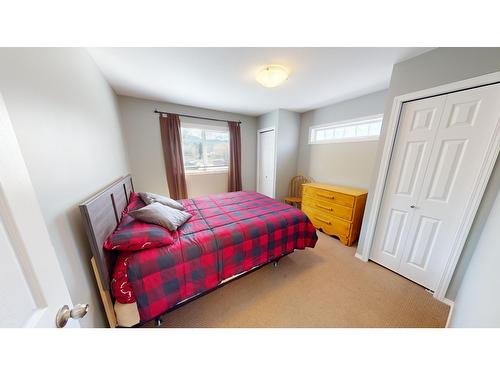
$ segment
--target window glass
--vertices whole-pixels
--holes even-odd
[[[189,172],[204,171],[214,171],[227,169],[229,158],[229,131],[224,129],[218,130],[203,127],[181,126],[182,138],[182,147],[185,171]]]
[[[368,118],[356,119],[350,121],[312,127],[310,133],[310,143],[325,143],[344,142],[367,141],[379,139],[382,123],[382,116],[381,115]]]
[[[206,157],[207,167],[227,167],[229,162],[229,136],[228,132],[207,130],[205,132]]]

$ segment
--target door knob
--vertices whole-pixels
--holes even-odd
[[[415,205],[411,205],[410,208],[416,208],[416,206]]]
[[[82,318],[87,314],[89,306],[88,304],[77,304],[71,309],[69,309],[68,305],[64,305],[58,312],[56,316],[56,324],[57,328],[63,328],[67,323],[70,318],[78,320]]]

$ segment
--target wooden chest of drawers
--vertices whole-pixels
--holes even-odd
[[[350,246],[358,239],[367,196],[367,190],[317,183],[307,183],[303,185],[302,206],[302,210],[309,218],[315,227],[323,230],[326,234],[337,236],[343,244]]]

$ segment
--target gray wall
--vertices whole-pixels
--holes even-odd
[[[500,253],[499,249],[500,237],[500,194],[496,199],[477,242],[477,246],[472,256],[457,295],[449,326],[454,327],[500,327],[500,288],[499,266],[500,262]]]
[[[375,165],[379,165],[386,134],[385,127],[390,115],[393,101],[396,96],[494,72],[500,71],[500,48],[439,48],[394,65],[384,113],[384,123],[377,153]],[[453,301],[470,258],[477,244],[477,240],[482,229],[480,219],[488,216],[488,212],[496,196],[500,186],[498,178],[492,178],[488,184],[486,192],[458,264],[446,296]],[[372,200],[369,194],[365,212],[365,219],[372,209]],[[364,244],[366,226],[362,226],[358,249]],[[377,169],[372,176],[369,190],[373,190],[376,180]],[[498,173],[499,165],[498,160],[494,171],[495,177]]]
[[[78,204],[129,171],[124,148],[115,95],[101,75],[93,61],[84,49],[70,48],[51,49],[45,48],[9,49],[3,47],[0,51],[0,90],[3,95],[35,190],[73,302],[90,304],[90,312],[80,323],[85,327],[96,327],[105,326],[105,319],[90,262],[90,250],[78,208]]]
[[[288,195],[288,189],[290,181],[297,173],[297,166],[300,129],[300,114],[295,112],[281,109],[264,114],[258,117],[257,129],[270,128],[274,128],[276,137],[276,165],[275,188],[275,199],[282,199]]]
[[[313,126],[379,114],[383,113],[387,90],[374,93],[306,112],[301,115],[301,127],[299,147],[298,173],[312,177],[315,181],[320,182],[368,189],[370,183],[379,141],[320,144],[309,144],[309,128]]]
[[[277,148],[277,157],[276,166],[277,170],[276,177],[276,199],[282,199],[288,195],[288,190],[290,181],[297,173],[297,166],[299,141],[300,127],[300,114],[291,111],[280,109],[278,115]]]
[[[152,112],[156,109],[161,111],[178,113],[231,120],[241,121],[242,157],[242,182],[244,190],[255,190],[256,170],[256,133],[257,119],[253,117],[193,107],[122,96],[118,96],[118,102],[125,139],[126,147],[129,156],[131,172],[134,178],[135,190],[140,191],[148,191],[168,195],[168,189],[165,171],[158,116]],[[187,176],[188,193],[190,197],[219,193],[227,191],[227,174],[218,174]],[[213,126],[218,124],[210,121]],[[220,126],[227,126],[222,122]]]
[[[276,110],[262,115],[258,117],[257,121],[257,129],[272,128],[277,129],[278,125],[279,114],[279,110]]]

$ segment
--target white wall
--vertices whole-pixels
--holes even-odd
[[[373,171],[379,141],[320,144],[309,145],[309,130],[311,126],[326,124],[379,114],[383,113],[388,90],[384,90],[303,113],[301,117],[300,144],[298,163],[298,174],[312,177],[316,182],[328,183],[368,189]]]
[[[277,129],[278,123],[279,114],[279,110],[274,110],[276,111],[269,112],[258,117],[257,120],[257,128],[260,129],[272,128]]]
[[[222,192],[227,192],[228,182],[228,173],[216,173],[214,174],[196,174],[186,175],[186,182],[187,186],[188,194],[190,198],[200,197],[209,195],[218,194]],[[255,190],[254,188],[246,190]]]
[[[500,242],[500,194],[496,199],[480,236],[457,295],[449,326],[454,327],[500,327],[500,285],[500,274],[499,270],[500,260],[499,246]]]
[[[500,48],[439,48],[394,65],[384,112],[384,122],[376,156],[375,165],[379,165],[386,134],[386,123],[388,123],[393,101],[396,96],[494,72],[500,71]],[[478,235],[482,230],[479,219],[486,217],[500,187],[500,179],[490,179],[480,207],[458,264],[446,295],[449,299],[454,300],[471,256],[477,244]],[[362,248],[365,238],[366,225],[362,225],[358,249]],[[369,194],[364,217],[365,219],[372,209],[372,200]],[[376,180],[377,169],[372,176],[369,190],[373,190]],[[498,159],[493,174],[497,174],[500,167]]]
[[[84,49],[70,48],[51,49],[45,48],[10,49],[0,48],[0,90],[3,95],[33,184],[73,302],[90,304],[90,312],[80,323],[85,327],[105,326],[105,319],[90,262],[91,254],[78,206],[81,202],[129,171],[120,127],[115,95],[101,75],[93,61]]]
[[[131,172],[134,179],[134,186],[137,191],[149,191],[161,194],[168,195],[168,191],[160,133],[158,115],[152,112],[156,109],[161,111],[224,119],[236,121],[241,121],[242,165],[242,184],[244,190],[255,190],[256,168],[256,118],[238,114],[222,112],[199,108],[122,96],[118,96],[118,102],[127,150],[129,157]],[[186,175],[186,179],[189,197],[193,197],[213,194],[227,191],[227,174]],[[210,121],[212,125],[228,126],[227,124]]]

